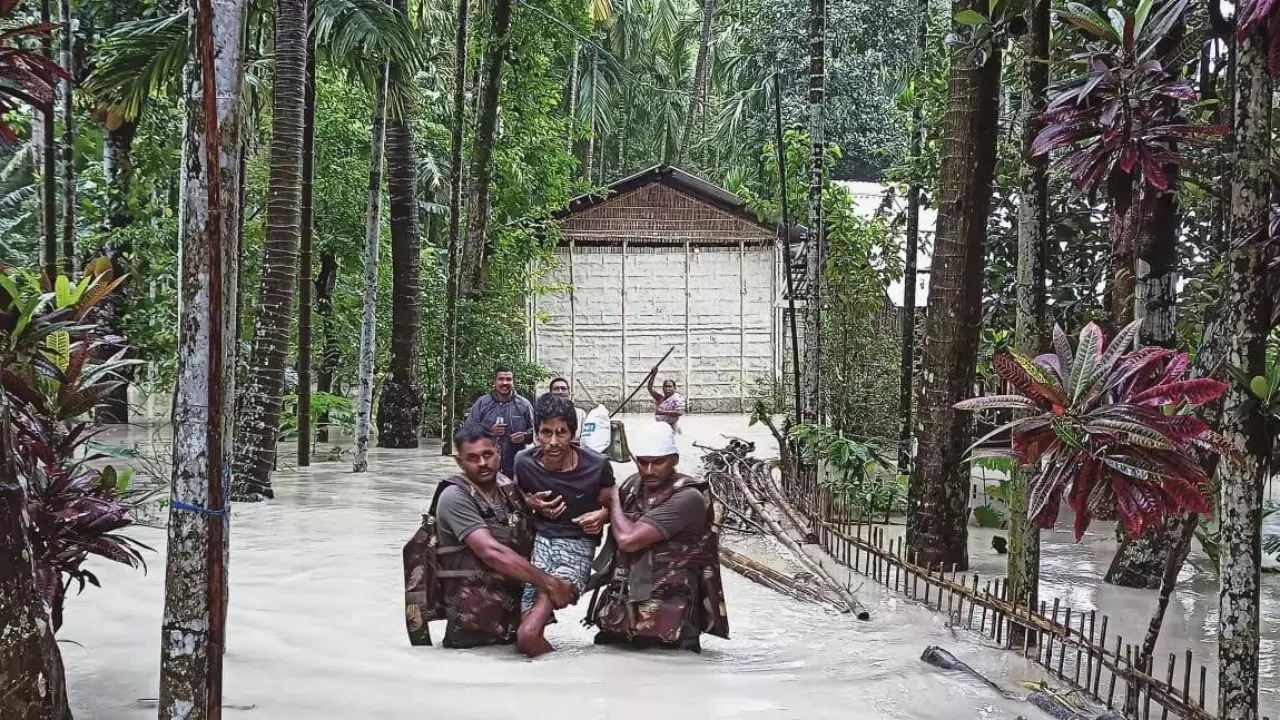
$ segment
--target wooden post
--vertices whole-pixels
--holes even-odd
[[[690,242],[687,237],[684,242],[684,365],[683,380],[685,384],[686,403],[692,399],[691,360],[690,356],[691,350],[691,289],[690,285],[691,265],[691,247]]]
[[[739,245],[739,347],[740,384],[739,382],[740,407],[739,412],[747,413],[746,400],[746,388],[747,382],[745,352],[745,302],[747,291],[745,272],[745,240],[740,238]]]
[[[575,256],[575,248],[576,242],[574,238],[570,237],[568,247],[569,297],[570,342],[569,379],[571,388],[577,388],[576,366],[577,344],[577,330]]]
[[[628,375],[627,311],[627,264],[628,238],[624,237],[621,246],[620,279],[621,279],[620,300],[621,348],[622,352],[621,361],[621,397],[626,398],[630,385]],[[624,411],[625,401],[618,408],[617,412]]]

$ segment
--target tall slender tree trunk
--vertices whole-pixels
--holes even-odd
[[[492,8],[492,22],[473,152],[467,234],[462,250],[459,275],[460,295],[464,297],[476,297],[482,290],[487,244],[488,223],[491,206],[490,194],[493,169],[493,152],[497,125],[503,65],[508,51],[512,0],[494,0]]]
[[[386,130],[386,161],[390,216],[392,279],[390,356],[388,377],[380,394],[378,413],[378,443],[381,448],[417,448],[422,423],[423,401],[418,375],[418,355],[420,331],[420,294],[421,235],[417,189],[417,165],[413,128],[414,109],[412,97],[402,99],[400,114],[388,118]],[[407,13],[407,0],[394,0],[393,5],[398,12]],[[403,72],[402,68],[392,66],[391,73]]]
[[[915,364],[916,296],[921,200],[922,190],[918,183],[913,183],[907,189],[907,206],[900,360],[899,404],[900,424],[897,470],[898,475],[910,475],[912,464],[912,405]],[[912,132],[909,153],[912,158],[918,157],[922,151],[925,128],[923,123],[921,102],[917,99],[912,106]],[[929,0],[921,0],[919,4],[920,14],[917,32],[916,58],[922,58],[927,48],[927,23],[929,12]]]
[[[450,185],[450,214],[447,256],[445,339],[443,348],[445,375],[443,404],[442,442],[441,449],[442,455],[452,455],[452,436],[456,426],[457,396],[457,349],[459,285],[458,271],[460,244],[463,179],[463,144],[466,115],[465,94],[469,9],[469,0],[458,0],[454,74],[453,122],[451,142]]]
[[[57,192],[56,156],[57,144],[55,125],[55,109],[51,106],[48,111],[42,113],[42,143],[41,147],[42,161],[41,182],[42,186],[41,201],[43,243],[41,257],[41,264],[46,275],[52,280],[58,273],[58,231],[56,222]],[[52,25],[52,15],[51,0],[41,0],[41,24]],[[53,41],[47,33],[42,40],[42,53],[51,60],[54,60]]]
[[[0,716],[8,720],[64,720],[70,717],[62,662],[48,611],[36,587],[34,557],[28,534],[29,521],[25,491],[13,463],[14,454],[7,394],[0,389],[0,622],[5,630],[0,635]]]
[[[321,319],[321,329],[323,337],[323,346],[316,379],[316,392],[328,394],[333,391],[334,375],[340,359],[340,351],[333,314],[332,300],[337,281],[339,267],[334,252],[330,249],[325,249],[321,254],[319,271],[315,281],[315,312]],[[330,442],[330,414],[324,411],[319,418],[317,440],[321,442]]]
[[[908,544],[921,562],[968,569],[967,536],[969,473],[962,456],[972,440],[970,416],[955,410],[953,405],[971,394],[981,322],[983,250],[989,213],[996,156],[997,133],[990,131],[998,125],[1001,53],[995,51],[981,67],[968,66],[960,55],[953,55],[949,76],[947,106],[943,121],[939,191],[939,208],[931,275],[916,436],[920,443],[908,495]],[[986,11],[986,2],[959,0],[953,3],[953,15],[963,10]]]
[[[115,278],[127,274],[124,260],[132,248],[113,231],[130,226],[133,221],[129,200],[134,168],[132,156],[132,146],[137,130],[137,121],[124,120],[114,129],[108,128],[104,139],[103,160],[103,171],[107,192],[106,230],[112,234],[107,245],[107,252]],[[95,410],[96,421],[106,424],[120,424],[129,422],[129,383],[124,383],[115,388]],[[103,325],[122,336],[121,323],[124,310],[124,292],[118,291],[104,298],[100,305]],[[126,368],[126,377],[131,379],[132,373]]]
[[[187,102],[182,171],[182,212],[180,216],[180,262],[181,272],[177,374],[173,412],[174,440],[161,655],[158,717],[162,720],[204,720],[221,717],[221,685],[227,591],[227,501],[229,476],[235,365],[232,339],[236,285],[241,115],[244,68],[242,38],[248,3],[243,1],[190,0],[193,23],[191,59],[187,64]]]
[[[1023,353],[1033,357],[1045,348],[1049,336],[1046,300],[1046,268],[1049,239],[1048,161],[1046,157],[1033,155],[1032,145],[1042,126],[1039,117],[1045,108],[1049,74],[1050,0],[1032,0],[1026,7],[1027,32],[1024,37],[1021,137],[1023,155],[1018,228],[1015,346]],[[1028,519],[1028,470],[1018,467],[1011,476],[1009,536],[1007,563],[1007,580],[1010,596],[1033,608],[1038,600],[1040,553],[1039,530]],[[1018,627],[1013,631],[1017,641],[1022,641],[1023,628]]]
[[[253,343],[248,367],[249,375],[236,424],[235,491],[236,499],[253,500],[272,497],[271,474],[275,467],[284,389],[284,373],[292,332],[293,306],[301,228],[303,129],[308,48],[308,23],[307,0],[276,0],[271,158],[262,269]]]
[[[574,151],[577,113],[579,77],[579,61],[581,52],[579,42],[575,39],[573,45],[565,103],[566,117],[568,121],[568,130],[566,140],[566,153],[572,155]]]
[[[316,90],[315,85],[315,48],[313,35],[308,30],[306,78],[304,104],[301,173],[301,228],[299,248],[298,286],[297,413],[297,462],[300,467],[309,467],[314,433],[311,420],[312,390],[312,284],[314,225],[314,178]]]
[[[702,0],[701,5],[702,18],[701,33],[687,115],[679,152],[678,165],[684,165],[687,160],[695,123],[701,115],[706,102],[709,49],[714,19],[715,0]]]
[[[600,111],[598,103],[599,97],[598,89],[600,52],[598,44],[593,44],[591,63],[590,67],[591,77],[591,98],[588,121],[588,134],[583,162],[583,179],[589,182],[593,181],[596,152],[598,125],[598,115]],[[597,38],[600,33],[597,29]]]
[[[59,4],[61,43],[61,65],[67,74],[63,81],[63,90],[61,99],[63,124],[62,157],[63,168],[62,177],[62,225],[61,230],[63,271],[70,278],[74,278],[76,260],[75,250],[76,196],[75,161],[75,126],[73,98],[75,80],[73,20],[70,0],[60,0]]]
[[[810,0],[809,33],[809,92],[810,178],[808,193],[809,236],[807,240],[806,275],[807,292],[805,318],[804,375],[804,422],[814,424],[822,422],[821,351],[821,314],[823,265],[825,260],[825,220],[822,206],[826,149],[825,145],[823,111],[825,88],[825,25],[826,7],[825,0]]]
[[[388,77],[388,69],[385,65],[380,73],[373,114],[371,140],[371,159],[363,276],[363,307],[358,368],[354,457],[353,472],[366,472],[374,387],[380,241],[381,194],[382,189]]]
[[[1266,419],[1248,388],[1233,382],[1225,398],[1222,433],[1244,457],[1243,464],[1219,463],[1220,513],[1219,713],[1222,720],[1257,720],[1258,713],[1260,562],[1260,514],[1270,442]],[[1266,375],[1266,341],[1271,316],[1262,243],[1269,223],[1270,193],[1272,81],[1268,74],[1265,30],[1261,28],[1239,40],[1235,84],[1236,91],[1234,129],[1238,160],[1233,173],[1230,214],[1231,246],[1228,252],[1224,325],[1231,340],[1226,362],[1251,377]]]

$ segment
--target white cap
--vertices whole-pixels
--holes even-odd
[[[674,431],[670,424],[663,422],[650,422],[640,426],[634,437],[628,437],[628,443],[631,454],[637,457],[655,458],[679,454],[675,439]]]

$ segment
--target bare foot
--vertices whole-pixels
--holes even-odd
[[[555,649],[551,645],[540,632],[536,633],[520,633],[517,640],[517,649],[522,653],[531,658],[537,657],[553,651]]]

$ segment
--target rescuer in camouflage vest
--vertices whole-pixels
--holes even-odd
[[[469,424],[455,434],[456,461],[463,474],[441,480],[422,527],[405,547],[406,623],[412,645],[431,645],[427,621],[447,619],[443,646],[454,648],[513,643],[520,620],[520,601],[524,583],[531,583],[545,593],[557,610],[575,600],[574,587],[533,567],[528,560],[533,538],[531,518],[516,485],[499,473],[500,451],[487,428]]]
[[[610,500],[610,535],[597,561],[588,588],[595,590],[585,623],[597,626],[596,644],[626,643],[686,649],[700,653],[700,634],[705,632],[727,639],[729,630],[718,557],[718,538],[713,525],[714,514],[705,482],[676,472],[679,459],[672,428],[667,423],[655,423],[639,432],[632,445],[638,472],[626,480]]]

